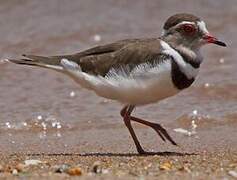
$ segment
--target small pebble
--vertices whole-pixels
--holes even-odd
[[[68,174],[72,176],[78,176],[82,175],[82,171],[80,167],[71,167],[73,168],[69,168],[66,172]]]
[[[108,174],[109,172],[109,170],[107,169],[102,169],[102,174]]]
[[[164,162],[166,163],[161,164],[159,168],[161,169],[159,170],[171,170],[172,166],[173,165],[169,162]]]
[[[37,165],[43,163],[42,161],[33,159],[29,159],[31,160],[25,160],[24,162],[26,166],[35,165]]]
[[[187,135],[189,134],[189,131],[185,129],[181,128],[177,128],[173,130],[176,132],[181,133]]]
[[[236,168],[237,166],[237,164],[236,163],[233,163],[229,164],[229,167],[232,168]]]
[[[102,172],[101,162],[100,161],[96,161],[96,163],[95,161],[92,167],[92,172],[96,173],[97,174],[101,174]]]
[[[192,172],[191,171],[188,167],[184,166],[182,166],[177,169],[180,171],[190,172],[188,173]]]
[[[25,170],[26,165],[25,165],[21,163],[20,163],[15,166],[17,167],[15,167],[18,172],[24,172]]]
[[[69,165],[65,164],[61,165],[55,166],[55,172],[58,173],[62,173],[67,171],[70,167]]]
[[[13,167],[11,166],[6,166],[3,170],[3,172],[12,173],[13,169]]]
[[[228,171],[228,174],[233,177],[236,178],[237,178],[237,172],[232,170]]]
[[[13,169],[12,172],[13,175],[17,175],[18,173],[17,169]]]

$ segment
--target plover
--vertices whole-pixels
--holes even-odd
[[[98,46],[72,55],[52,56],[47,57],[31,55],[26,55],[21,59],[7,59],[11,62],[18,64],[37,66],[58,71],[68,75],[83,87],[94,92],[98,95],[103,97],[121,102],[124,106],[120,113],[126,126],[127,127],[136,146],[137,151],[141,154],[146,153],[143,149],[139,142],[131,124],[132,121],[146,125],[154,129],[163,141],[169,140],[173,145],[177,145],[175,141],[171,138],[167,132],[160,124],[148,121],[132,116],[131,114],[135,107],[157,102],[174,95],[187,88],[193,83],[197,75],[203,59],[200,52],[200,48],[206,44],[213,43],[222,46],[226,46],[226,44],[220,41],[209,33],[204,22],[199,18],[191,14],[182,13],[174,15],[168,18],[164,25],[162,35],[156,38],[136,39],[128,39],[119,41],[109,44]]]

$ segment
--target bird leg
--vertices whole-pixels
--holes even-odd
[[[136,148],[139,154],[145,154],[145,152],[141,146],[133,129],[131,125],[131,121],[130,116],[134,108],[134,106],[130,106],[132,105],[129,106],[125,106],[121,111],[121,115],[123,118],[124,122],[130,133],[136,146]]]
[[[166,139],[172,143],[173,145],[177,145],[177,144],[171,137],[168,133],[161,125],[157,123],[153,123],[139,118],[132,116],[130,116],[130,119],[133,121],[146,125],[154,129],[164,142],[165,140],[166,142]]]
[[[125,116],[129,116],[129,122],[131,127],[131,120],[148,126],[155,130],[159,136],[160,136],[163,141],[166,141],[166,139],[172,143],[173,145],[177,145],[177,144],[171,137],[168,133],[161,125],[157,123],[153,123],[136,117],[132,116],[131,115],[132,111],[134,108],[134,106],[126,106],[120,111],[121,115],[125,120]],[[141,149],[141,147],[136,137],[136,135],[134,139],[135,145],[137,140],[138,144],[138,146],[136,145],[137,148],[137,150],[139,145],[140,147]],[[134,134],[135,135],[133,128],[132,130]],[[132,108],[130,111],[129,108]],[[132,135],[131,131],[129,130],[131,134]]]

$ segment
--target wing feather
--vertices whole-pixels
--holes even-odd
[[[161,53],[160,44],[160,39],[156,38],[152,39],[130,39],[119,41],[109,44],[95,47],[75,54],[70,55],[54,56],[48,56],[24,55],[23,54],[24,58],[17,60],[13,59],[9,59],[9,61],[19,64],[37,66],[54,69],[62,69],[62,65],[60,63],[62,59],[67,59],[76,63],[81,67],[82,71],[90,74],[97,75],[105,76],[111,69],[115,69],[127,66],[127,69],[131,70],[140,64],[147,63],[147,62],[152,64],[155,58],[153,57],[161,56],[160,51]],[[158,61],[160,59],[156,59],[156,64]]]

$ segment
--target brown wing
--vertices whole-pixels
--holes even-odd
[[[43,56],[23,54],[22,56],[26,57],[25,58],[19,59],[7,59],[11,62],[18,64],[27,65],[44,67],[47,68],[46,64],[47,65],[60,66],[60,62],[62,58],[65,58],[80,64],[81,59],[87,57],[92,57],[93,55],[93,58],[88,58],[93,60],[96,55],[109,54],[113,52],[117,51],[128,44],[139,40],[137,39],[131,39],[129,40],[124,40],[113,43],[95,47],[78,53],[70,55],[49,56]],[[90,62],[89,60],[88,63],[82,63],[86,65],[84,66],[89,66]]]
[[[123,65],[129,66],[132,68],[141,63],[147,62],[151,62],[155,60],[158,61],[157,56],[160,56],[160,39],[128,39],[105,45],[99,46],[74,54],[70,55],[56,56],[51,56],[47,57],[31,55],[24,55],[27,59],[15,60],[9,60],[19,64],[34,65],[44,67],[44,65],[54,65],[59,66],[62,58],[65,58],[71,61],[73,61],[79,64],[84,72],[98,75],[99,74],[103,76],[109,71],[112,67],[115,68],[119,66],[125,66]]]
[[[152,62],[156,61],[156,63],[159,61],[157,57],[160,56],[160,40],[158,39],[145,39],[141,40],[135,39],[137,40],[121,41],[119,42],[119,46],[117,46],[116,50],[112,51],[109,51],[105,53],[98,53],[98,51],[97,51],[92,54],[80,57],[80,59],[78,63],[81,67],[83,71],[93,74],[99,74],[103,76],[106,75],[111,68],[116,68],[122,66],[128,66],[131,68],[133,68],[139,64],[147,62],[153,63]]]

